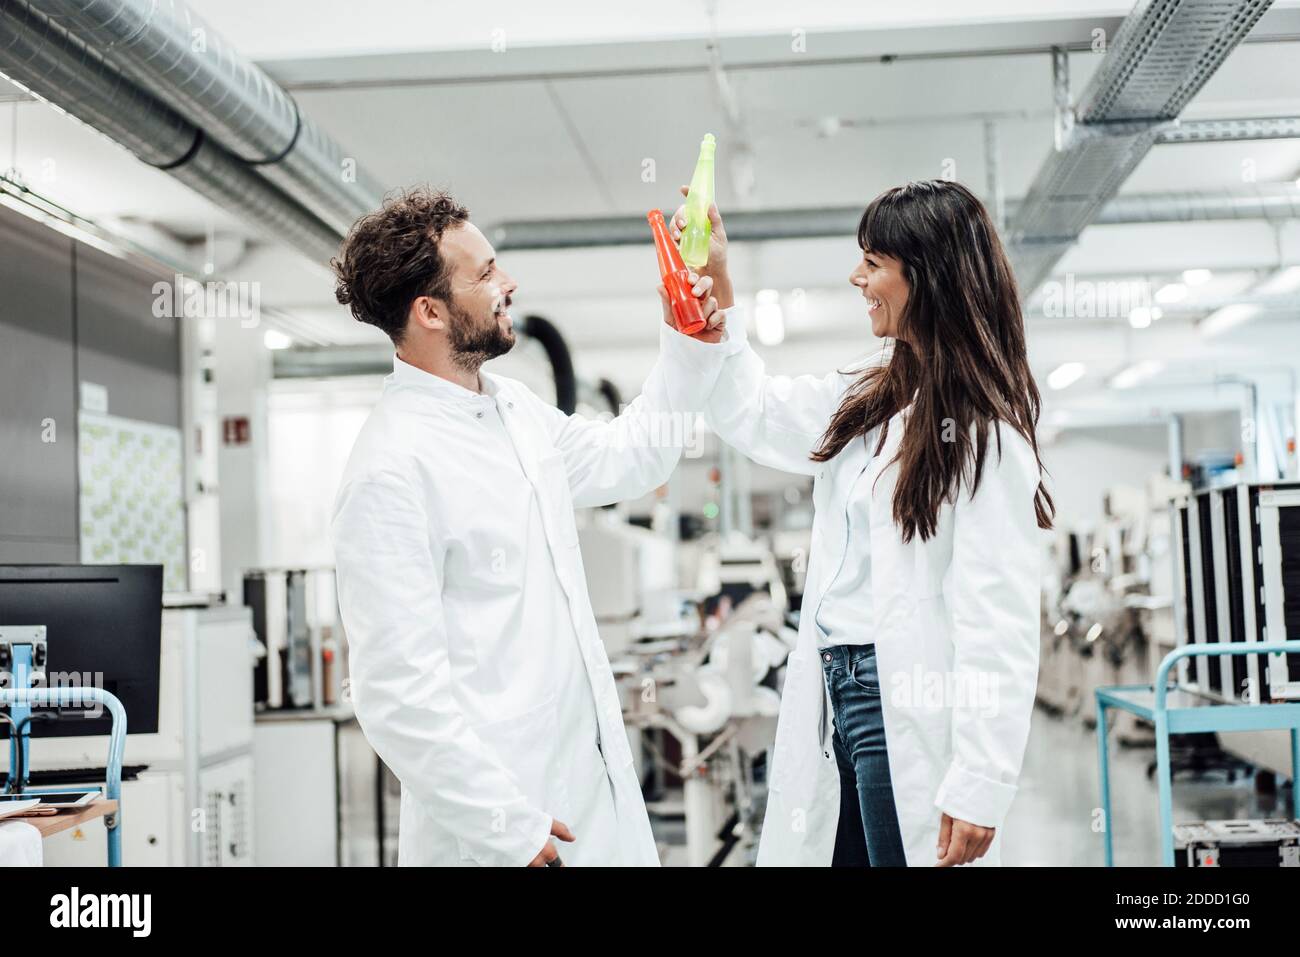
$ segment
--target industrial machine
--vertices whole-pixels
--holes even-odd
[[[333,568],[257,569],[246,572],[243,582],[243,601],[252,611],[253,626],[262,649],[253,670],[254,699],[259,709],[306,709],[330,707],[340,699],[345,670],[344,653]]]
[[[253,637],[248,609],[223,605],[209,596],[165,595],[160,613],[159,706],[155,732],[128,735],[125,753],[123,858],[127,866],[251,866],[254,862],[254,789],[252,681]],[[70,737],[44,743],[34,767],[75,781],[78,768],[95,767],[102,745],[97,738]],[[46,841],[46,864],[74,867],[98,862],[100,838],[94,829],[61,833]]]
[[[252,863],[251,631],[247,609],[223,607],[207,596],[163,595],[160,566],[67,566],[0,566],[0,616],[43,623],[46,633],[46,672],[52,685],[75,683],[105,688],[123,702],[127,715],[122,784],[122,861],[128,865],[246,865]],[[23,774],[35,785],[90,788],[102,784],[108,717],[77,713],[76,720],[36,720],[31,725],[34,742]],[[45,840],[44,855],[47,865],[96,866],[104,861],[107,837],[103,828],[87,827],[60,832]]]
[[[1038,694],[1040,702],[1058,713],[1081,716],[1088,723],[1095,722],[1094,688],[1106,685],[1148,682],[1154,665],[1174,644],[1170,525],[1168,503],[1172,495],[1186,492],[1186,484],[1153,474],[1144,487],[1114,486],[1105,491],[1103,519],[1094,525],[1059,531],[1051,546],[1052,554],[1044,581],[1042,642]],[[1149,744],[1149,729],[1128,714],[1117,715],[1116,734],[1126,744]]]
[[[1239,483],[1200,490],[1175,501],[1175,582],[1181,597],[1175,606],[1178,644],[1197,643],[1283,641],[1300,635],[1300,482],[1262,484]],[[1189,658],[1180,663],[1179,682],[1216,699],[1246,703],[1300,699],[1300,654],[1220,656],[1218,660]]]
[[[1179,824],[1173,827],[1176,866],[1195,867],[1300,867],[1300,822],[1278,819],[1261,820],[1219,820]]]
[[[774,738],[782,671],[797,635],[787,622],[788,604],[783,572],[770,547],[738,535],[710,537],[685,544],[625,523],[614,511],[584,515],[579,534],[593,607],[620,691],[625,720],[648,796],[648,807],[662,835],[681,822],[683,843],[671,841],[660,851],[664,862],[714,867],[749,862],[763,813],[765,756]],[[676,585],[682,579],[696,584],[685,591]]]

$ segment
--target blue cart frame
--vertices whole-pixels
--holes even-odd
[[[104,817],[107,831],[107,862],[109,867],[121,867],[121,777],[127,722],[125,710],[120,701],[113,694],[102,689],[90,687],[60,687],[27,689],[0,689],[0,706],[27,708],[32,706],[83,707],[88,704],[102,704],[110,713],[112,720],[106,769],[105,798],[117,802],[117,810]],[[38,788],[26,792],[36,794],[44,791],[61,791],[67,788]],[[30,763],[24,761],[24,769],[30,768]],[[14,742],[19,747],[27,742]]]
[[[1107,710],[1112,707],[1129,712],[1155,724],[1162,865],[1174,866],[1172,807],[1172,781],[1169,743],[1170,735],[1203,732],[1289,729],[1292,761],[1293,816],[1300,818],[1300,702],[1261,704],[1222,704],[1197,692],[1168,686],[1169,671],[1180,659],[1200,655],[1300,653],[1300,639],[1281,642],[1251,642],[1228,645],[1184,645],[1167,654],[1158,669],[1154,686],[1130,685],[1096,688],[1098,741],[1105,855],[1105,867],[1114,866],[1108,757]]]

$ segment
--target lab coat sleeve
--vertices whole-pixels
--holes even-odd
[[[530,804],[509,771],[498,763],[467,724],[452,692],[442,599],[444,550],[433,537],[421,499],[400,477],[382,476],[348,483],[340,492],[332,525],[340,611],[349,645],[350,691],[358,721],[372,747],[410,792],[458,839],[463,853],[486,866],[522,866],[531,862],[549,838],[552,816]]]
[[[809,457],[817,447],[851,378],[834,371],[822,377],[807,375],[792,377],[767,375],[763,360],[748,343],[742,322],[734,327],[729,323],[726,331],[732,345],[705,408],[705,420],[719,438],[758,464],[797,474],[812,475],[823,466]]]
[[[1016,792],[1035,698],[1040,640],[1040,573],[1042,542],[1033,501],[1040,478],[1036,457],[1028,443],[1005,423],[1001,428],[1001,460],[995,435],[990,434],[983,477],[973,497],[964,491],[954,507],[952,559],[943,587],[954,649],[954,699],[951,715],[952,759],[934,800],[937,807],[954,818],[987,827],[1001,827]]]
[[[731,345],[707,343],[690,338],[661,322],[660,357],[646,379],[641,394],[618,415],[608,421],[552,410],[552,441],[564,458],[575,507],[599,506],[639,497],[665,483],[694,434],[696,422]]]

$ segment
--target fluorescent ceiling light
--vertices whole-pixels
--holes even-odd
[[[1164,370],[1164,363],[1158,360],[1148,359],[1134,363],[1114,375],[1109,381],[1109,385],[1115,389],[1126,389],[1131,388]]]
[[[773,289],[762,289],[756,294],[755,319],[755,332],[760,343],[766,346],[776,346],[784,340],[784,318],[778,291]]]
[[[1262,282],[1258,288],[1258,292],[1267,295],[1275,295],[1293,292],[1300,288],[1300,266],[1291,266],[1279,270]]]
[[[267,329],[264,335],[264,344],[267,349],[274,350],[281,350],[289,348],[292,344],[292,339],[287,335],[275,329]]]
[[[1262,307],[1252,303],[1235,303],[1220,308],[1201,321],[1199,329],[1203,337],[1212,338],[1253,318],[1262,311]]]
[[[1133,328],[1140,329],[1149,327],[1154,317],[1152,308],[1139,306],[1131,310],[1128,317],[1128,321]]]
[[[1213,274],[1211,270],[1202,268],[1186,269],[1182,274],[1182,278],[1185,283],[1190,286],[1194,286],[1201,285],[1209,281],[1213,278]]]
[[[1086,372],[1085,364],[1078,362],[1066,362],[1059,366],[1048,375],[1048,386],[1055,390],[1062,390],[1079,380]]]
[[[1188,287],[1182,283],[1171,283],[1164,286],[1156,292],[1154,297],[1156,302],[1163,304],[1171,304],[1180,302],[1188,296]]]

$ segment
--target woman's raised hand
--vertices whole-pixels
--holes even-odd
[[[713,279],[713,290],[720,309],[726,309],[734,305],[734,295],[727,265],[727,237],[722,219],[715,203],[711,203],[708,212],[711,228],[708,263],[697,271],[699,275]],[[686,224],[686,210],[684,202],[675,212],[669,224],[670,235],[674,241],[680,241],[682,231]],[[689,186],[681,186],[680,191],[684,198],[689,192]]]

